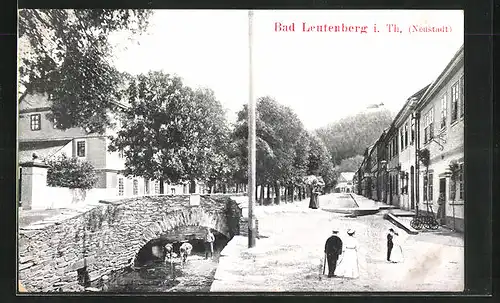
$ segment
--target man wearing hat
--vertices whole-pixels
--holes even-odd
[[[332,231],[333,234],[327,240],[325,244],[325,252],[328,264],[328,271],[329,269],[328,277],[335,277],[334,273],[336,268],[339,255],[342,253],[342,243],[341,239],[337,236],[338,232],[338,229],[334,228]]]

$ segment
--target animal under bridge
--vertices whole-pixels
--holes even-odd
[[[205,195],[199,196],[182,195],[178,196],[148,196],[110,201],[101,201],[102,204],[78,216],[40,228],[19,231],[19,281],[29,292],[66,291],[73,291],[82,289],[78,278],[84,270],[91,282],[103,276],[132,264],[141,248],[149,242],[182,227],[193,226],[200,226],[214,230],[230,239],[246,227],[241,209],[235,201],[228,196],[222,195]],[[193,203],[193,198],[199,197],[199,203]]]

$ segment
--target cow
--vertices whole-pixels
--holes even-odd
[[[186,264],[187,258],[191,253],[192,248],[193,248],[191,244],[187,242],[184,242],[180,247],[180,253],[181,261],[184,266],[185,262]]]
[[[164,261],[166,265],[167,261],[171,261],[169,262],[172,263],[173,251],[173,245],[170,243],[169,243],[164,246]]]

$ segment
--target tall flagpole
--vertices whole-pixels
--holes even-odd
[[[255,101],[253,95],[253,83],[252,60],[252,54],[253,56],[252,48],[253,12],[251,9],[248,13],[249,29],[249,90],[248,113],[248,203],[249,201],[248,210],[248,247],[250,248],[255,246],[255,225],[253,211],[255,203],[256,179],[256,134],[255,111]]]

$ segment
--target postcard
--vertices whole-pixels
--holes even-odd
[[[139,294],[166,293],[399,292],[464,292],[464,222],[465,192],[464,164],[464,15],[462,10],[208,10],[118,9],[114,10],[20,9],[18,41],[18,268],[18,294],[65,293]]]

